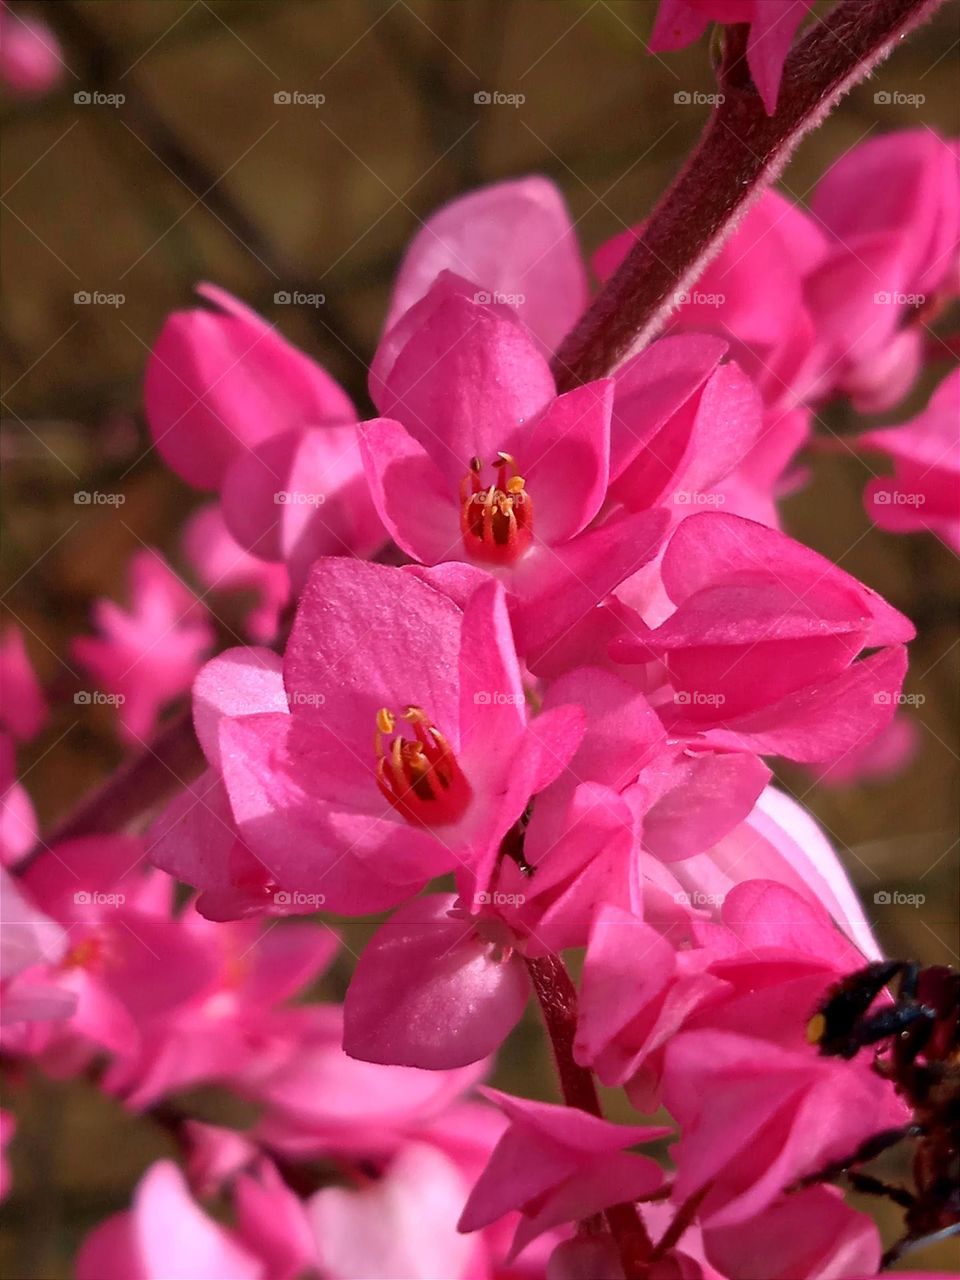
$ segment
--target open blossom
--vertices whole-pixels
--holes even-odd
[[[652,556],[667,524],[663,512],[615,513],[595,524],[606,497],[610,470],[610,427],[614,386],[609,380],[588,384],[558,397],[546,358],[507,307],[476,302],[470,286],[446,273],[385,337],[372,368],[372,392],[383,417],[361,425],[361,447],[373,497],[384,524],[404,551],[427,565],[456,559],[485,568],[505,583],[520,652],[541,648],[594,606],[613,587]]]
[[[169,466],[192,486],[220,493],[225,523],[240,545],[265,561],[285,561],[299,584],[314,558],[327,554],[369,554],[383,542],[383,532],[369,499],[357,448],[354,409],[345,393],[325,371],[281,337],[274,328],[225,291],[206,284],[197,290],[209,307],[177,312],[167,321],[152,350],[146,373],[145,406],[156,447]]]
[[[351,914],[375,911],[409,897],[432,878],[494,850],[530,800],[562,770],[582,735],[582,712],[565,706],[529,720],[501,588],[472,569],[418,572],[332,558],[317,562],[304,589],[283,663],[282,684],[275,679],[260,712],[245,683],[238,690],[244,714],[213,715],[208,737],[213,740],[236,829],[268,873],[263,892],[313,895],[316,905]],[[231,687],[225,678],[221,696],[231,701]]]
[[[747,59],[752,77],[768,114],[773,114],[776,108],[783,66],[795,33],[811,6],[812,0],[661,0],[649,48],[656,53],[682,48],[701,37],[710,22],[749,24]]]
[[[925,411],[903,426],[879,428],[860,434],[854,442],[872,458],[875,453],[884,454],[894,464],[893,476],[875,478],[868,483],[863,497],[867,510],[875,525],[891,533],[928,531],[941,538],[950,547],[960,554],[960,394],[960,372],[953,372],[945,379],[933,394]]]
[[[126,610],[110,599],[97,600],[92,613],[99,635],[75,637],[71,647],[74,658],[85,667],[96,684],[96,692],[114,700],[121,734],[128,742],[140,742],[152,732],[161,708],[170,700],[186,692],[214,638],[205,606],[186,586],[158,552],[148,548],[133,554],[129,569],[130,608]]]

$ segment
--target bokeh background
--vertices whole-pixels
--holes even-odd
[[[143,424],[140,389],[146,355],[168,312],[189,302],[196,281],[214,281],[248,301],[331,370],[367,412],[365,380],[394,270],[406,242],[436,205],[477,184],[536,171],[550,175],[564,190],[586,252],[646,214],[697,138],[708,108],[677,103],[674,94],[713,88],[707,43],[662,60],[646,51],[655,0],[57,0],[14,10],[40,12],[62,40],[66,67],[60,88],[39,101],[4,101],[1,225],[5,291],[2,313],[4,605],[26,630],[31,657],[58,701],[52,724],[19,762],[44,826],[51,825],[122,758],[106,710],[76,706],[67,639],[86,628],[93,596],[123,596],[126,560],[143,544],[159,546],[185,574],[177,543],[182,522],[199,498],[162,467]],[[915,760],[893,780],[836,790],[799,768],[783,769],[780,780],[822,821],[860,887],[887,950],[931,962],[959,964],[957,811],[957,558],[930,537],[895,539],[870,527],[860,501],[868,467],[841,444],[810,459],[810,482],[784,505],[786,529],[875,588],[918,623],[908,682],[919,739]],[[171,1148],[164,1134],[77,1084],[53,1084],[24,1075],[8,1084],[7,1101],[21,1116],[0,1266],[8,1280],[67,1277],[76,1243],[90,1226],[125,1202],[146,1164]],[[803,144],[782,186],[802,203],[820,174],[860,139],[899,127],[957,131],[959,13],[949,4]],[[533,1020],[521,1027],[502,1054],[501,1081],[516,1091],[554,1096],[541,1036]],[[835,441],[855,426],[842,406],[828,406],[817,423],[818,436]],[[126,495],[120,508],[77,506],[75,492],[98,489]],[[959,1261],[946,1247],[911,1256],[910,1265],[952,1269]],[[323,292],[322,307],[276,306],[276,293]],[[920,907],[876,904],[873,895],[898,890],[925,897]],[[209,1091],[191,1101],[208,1118],[226,1114],[224,1100]],[[79,291],[124,295],[122,306],[75,304]],[[883,90],[924,96],[920,106],[877,104]],[[519,106],[477,104],[483,90],[524,96]],[[238,625],[237,601],[209,600],[228,629]],[[915,411],[946,368],[938,367],[898,416]],[[322,107],[276,102],[283,92],[325,96]],[[118,105],[77,103],[75,93],[123,94]],[[339,998],[350,970],[337,968],[324,993]],[[880,1211],[891,1235],[897,1218]]]

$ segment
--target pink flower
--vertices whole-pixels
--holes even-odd
[[[812,0],[661,0],[650,42],[651,52],[665,52],[682,48],[701,37],[709,22],[750,24],[746,59],[753,79],[769,116],[775,112],[783,66],[796,30],[811,6]]]
[[[672,1151],[678,1170],[674,1193],[680,1201],[712,1182],[701,1209],[701,1219],[717,1227],[741,1225],[766,1209],[789,1184],[849,1154],[875,1132],[905,1124],[910,1114],[889,1085],[865,1064],[821,1058],[810,1047],[788,1048],[736,1031],[688,1031],[674,1037],[666,1048],[664,1102],[684,1133]],[[807,1008],[795,1009],[801,1023]]]
[[[520,653],[537,651],[590,610],[610,590],[652,556],[668,522],[663,512],[615,513],[596,523],[606,496],[610,469],[610,424],[615,384],[603,379],[557,397],[549,364],[507,307],[477,303],[467,284],[447,274],[389,331],[373,362],[371,391],[383,416],[361,425],[361,448],[373,498],[384,524],[405,552],[428,565],[459,559],[488,568],[506,585]]]
[[[15,96],[31,97],[41,95],[54,87],[62,78],[64,64],[58,40],[46,23],[22,13],[13,13],[4,2],[0,7],[0,81]]]
[[[698,735],[711,746],[778,754],[802,761],[832,761],[879,731],[891,719],[907,662],[902,644],[915,634],[910,622],[871,591],[824,558],[778,532],[739,517],[707,512],[683,520],[670,540],[661,565],[663,585],[677,609],[652,630],[636,617],[614,649],[619,661],[662,661],[669,686],[654,702],[671,734]],[[880,650],[856,661],[865,648]]]
[[[44,727],[49,717],[47,702],[27,653],[22,629],[12,623],[0,633],[0,693],[2,697],[2,710],[0,714],[0,726],[18,740],[27,741],[36,736]]]
[[[183,549],[205,589],[205,593],[212,591],[246,591],[254,594],[258,602],[248,612],[245,621],[247,633],[256,643],[270,643],[277,635],[280,613],[290,597],[289,574],[284,566],[264,560],[252,555],[239,545],[226,528],[221,511],[215,503],[196,512],[186,524],[183,535]]]
[[[885,409],[899,401],[911,386],[921,364],[922,322],[957,292],[960,191],[956,145],[924,127],[874,137],[851,149],[835,163],[817,185],[812,201],[812,213],[829,237],[828,247],[806,282],[806,294],[833,383],[849,394],[862,412]]]
[[[15,988],[76,1005],[68,1022],[10,1028],[4,1044],[12,1053],[41,1058],[48,1069],[65,1076],[83,1068],[99,1049],[122,1055],[136,1052],[142,1027],[155,1018],[169,1016],[175,1007],[209,987],[216,972],[211,957],[170,914],[170,882],[162,883],[160,873],[143,874],[141,842],[129,837],[86,837],[61,844],[37,858],[21,878],[23,891],[62,931],[64,943],[54,955],[36,956],[36,962],[17,976]]]
[[[519,1210],[523,1216],[515,1234],[510,1256],[515,1256],[547,1229],[596,1214],[612,1206],[651,1195],[663,1182],[660,1167],[646,1157],[625,1152],[624,1148],[664,1137],[670,1129],[616,1125],[574,1108],[517,1098],[487,1088],[482,1092],[501,1107],[511,1122],[472,1191],[459,1221],[460,1231],[471,1232],[494,1222],[510,1210]]]
[[[582,715],[576,708],[559,708],[529,721],[501,587],[476,571],[460,567],[415,572],[338,558],[317,561],[303,592],[283,664],[283,681],[251,699],[245,676],[236,667],[237,696],[225,679],[220,701],[242,704],[242,714],[214,714],[200,739],[214,742],[229,803],[239,836],[269,872],[273,893],[313,895],[314,905],[349,914],[380,910],[412,895],[432,877],[489,854],[523,812],[531,796],[553,780],[569,760],[582,733]],[[181,859],[176,873],[192,877]]]
[[[825,910],[782,885],[762,880],[743,880],[724,897],[720,926],[693,918],[687,932],[675,927],[667,936],[629,912],[605,909],[594,922],[584,967],[575,1053],[579,1061],[594,1068],[605,1084],[626,1086],[633,1102],[647,1111],[657,1105],[665,1055],[678,1033],[694,1028],[731,1029],[801,1050],[809,1010],[832,982],[863,964],[864,954],[835,929]],[[693,906],[712,895],[690,895]],[[874,943],[867,955],[878,955]]]
[[[926,410],[903,426],[874,429],[861,434],[854,441],[860,448],[885,454],[894,463],[894,475],[889,478],[877,478],[868,483],[864,497],[868,514],[877,526],[891,533],[927,531],[939,537],[956,552],[960,553],[960,436],[956,427],[960,419],[960,371],[954,371],[942,382],[931,398]]]
[[[286,560],[298,584],[319,554],[370,553],[383,541],[383,533],[369,500],[356,443],[355,412],[345,393],[324,370],[283,339],[256,314],[223,290],[205,284],[197,290],[213,309],[193,309],[170,316],[151,353],[145,380],[146,411],[157,449],[169,466],[194,487],[220,491],[227,528],[243,547],[264,560]]]
[[[97,694],[108,694],[116,701],[120,734],[128,743],[141,742],[154,729],[161,706],[186,691],[201,664],[203,652],[213,643],[213,632],[204,606],[155,550],[147,549],[134,553],[129,566],[130,609],[126,611],[108,598],[95,603],[93,613],[99,636],[75,638],[70,651],[97,683]],[[88,691],[85,701],[92,701]]]
[[[240,1243],[236,1235],[207,1216],[192,1200],[180,1170],[169,1160],[159,1161],[150,1167],[137,1186],[131,1209],[107,1219],[86,1238],[76,1261],[77,1280],[267,1280],[268,1274],[262,1260]]]
[[[10,1166],[6,1153],[6,1149],[14,1135],[16,1127],[16,1117],[10,1112],[0,1109],[0,1200],[5,1199],[11,1189],[12,1177]]]

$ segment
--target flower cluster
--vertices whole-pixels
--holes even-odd
[[[881,953],[839,859],[811,817],[770,778],[777,757],[847,773],[892,729],[913,625],[866,585],[781,530],[776,498],[803,480],[797,459],[818,405],[841,393],[867,409],[898,404],[922,366],[922,325],[956,291],[959,194],[951,146],[923,130],[860,144],[817,187],[809,213],[768,192],[679,305],[668,333],[599,379],[580,383],[554,354],[587,305],[589,281],[561,195],[541,177],[505,182],[454,201],[425,224],[405,255],[369,375],[374,415],[362,418],[333,378],[223,289],[202,286],[200,306],[172,315],[150,353],[144,398],[156,449],[183,481],[216,497],[189,521],[182,545],[204,589],[253,589],[248,644],[219,650],[206,608],[153,550],[132,559],[129,613],[104,600],[72,654],[116,705],[125,741],[148,737],[163,706],[192,687],[193,724],[205,764],[140,835],[96,834],[56,843],[25,863],[4,892],[4,1055],[60,1077],[81,1075],[174,1134],[185,1161],[153,1164],[125,1210],[93,1230],[78,1256],[78,1279],[369,1277],[820,1280],[874,1276],[882,1258],[877,1226],[818,1177],[912,1115],[868,1055],[826,1055],[813,1011]],[[908,425],[862,432],[855,446],[888,455],[895,473],[868,486],[868,510],[884,530],[928,529],[958,548],[956,373]],[[806,0],[705,4],[663,4],[655,38],[662,49],[691,40],[711,16],[751,24],[747,59],[765,105],[773,112],[783,57]],[[14,780],[12,743],[36,734],[47,712],[19,632],[3,636],[4,860],[16,866],[37,836],[27,794]],[[563,1106],[479,1086],[534,996],[542,1006],[559,1067]],[[324,915],[382,918],[353,967],[342,1004],[307,999],[339,952]],[[236,1132],[183,1113],[175,1095],[200,1083],[229,1089],[257,1108],[253,1127]],[[597,275],[613,274],[641,227],[598,251]],[[619,1124],[603,1117],[595,1082],[620,1092]],[[581,952],[576,989],[563,958]]]

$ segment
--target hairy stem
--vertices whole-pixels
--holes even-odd
[[[551,1043],[563,1097],[566,1104],[602,1118],[602,1111],[592,1073],[574,1060],[573,1049],[577,1020],[577,993],[562,960],[557,954],[534,958],[527,958],[526,962]],[[645,1265],[653,1246],[634,1204],[620,1204],[606,1210],[605,1217],[619,1250],[626,1280],[641,1280],[646,1273]]]
[[[633,248],[562,345],[555,359],[555,373],[560,391],[607,374],[624,359],[642,349],[660,331],[675,304],[676,295],[693,284],[754,201],[779,176],[802,137],[822,121],[842,95],[870,73],[903,37],[931,14],[943,0],[841,0],[792,51],[785,64],[776,113],[769,117],[745,69],[743,28],[728,27],[719,77],[723,98],[712,113],[697,148],[644,225]]]

